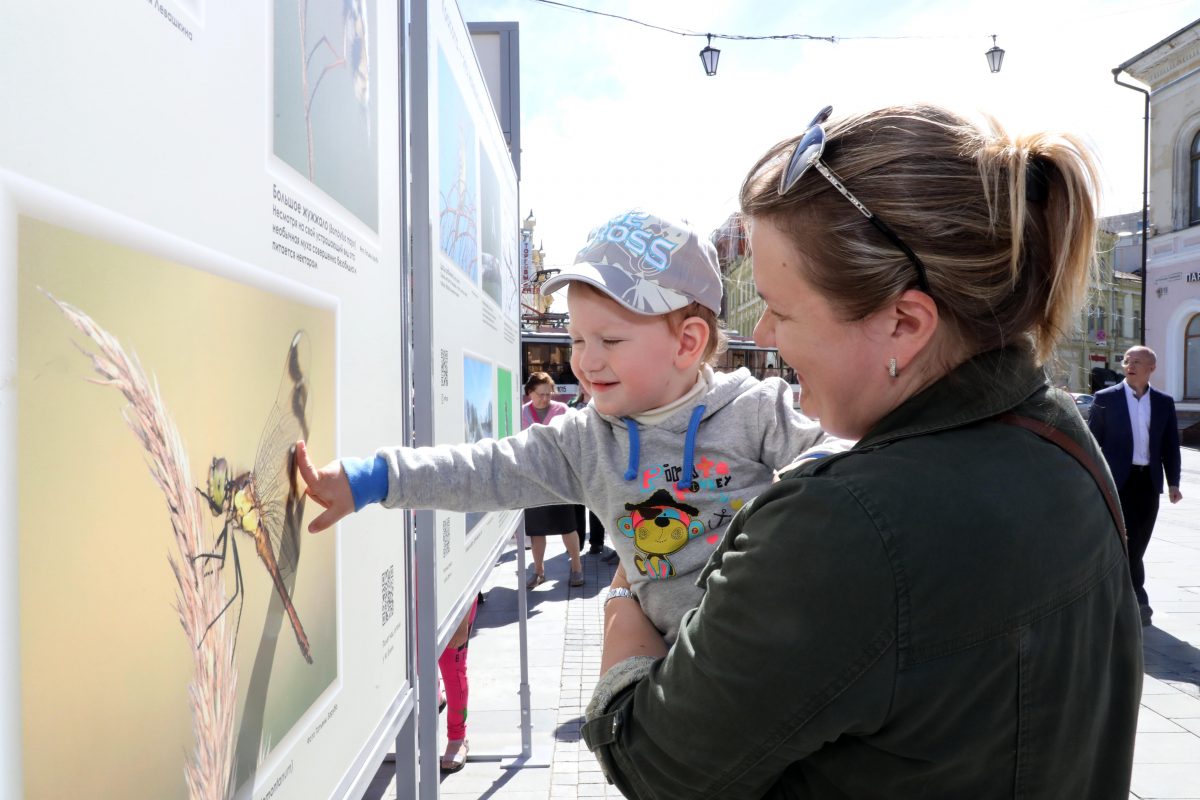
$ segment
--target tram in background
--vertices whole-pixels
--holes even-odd
[[[567,332],[559,330],[521,331],[522,385],[532,372],[545,371],[555,382],[554,399],[566,403],[578,393],[578,382],[570,366],[571,343]],[[794,405],[798,407],[800,388],[796,382],[795,372],[782,360],[776,348],[759,346],[748,338],[731,334],[727,350],[718,356],[714,369],[720,372],[731,372],[745,366],[755,378],[781,377],[791,385]]]

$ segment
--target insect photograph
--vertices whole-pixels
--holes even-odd
[[[301,532],[308,514],[292,463],[294,442],[302,437],[325,452],[334,451],[335,434],[335,306],[301,287],[259,277],[255,267],[190,249],[183,243],[141,247],[110,218],[102,225],[58,223],[20,214],[17,219],[19,543],[24,777],[28,797],[63,797],[77,794],[77,774],[88,774],[93,796],[190,798],[196,785],[225,782],[237,792],[253,780],[339,677],[337,537],[311,537]],[[72,752],[78,771],[61,769],[61,752]]]
[[[208,491],[197,488],[214,517],[224,518],[224,526],[216,541],[219,552],[197,554],[192,558],[228,565],[227,556],[231,553],[236,586],[221,615],[242,597],[243,580],[236,533],[249,536],[283,603],[302,654],[308,663],[312,663],[311,647],[291,597],[288,581],[295,575],[300,549],[299,528],[304,508],[304,493],[298,490],[295,457],[295,441],[309,437],[307,417],[309,348],[305,332],[297,331],[288,349],[277,397],[267,418],[252,469],[233,476],[226,458],[214,456],[208,474]],[[240,628],[241,604],[235,631]]]

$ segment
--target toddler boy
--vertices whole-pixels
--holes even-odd
[[[574,374],[593,400],[581,411],[509,437],[466,445],[382,449],[371,459],[343,459],[316,472],[301,446],[298,460],[311,497],[327,509],[309,527],[315,532],[374,501],[389,507],[482,511],[565,503],[585,504],[604,521],[635,597],[669,644],[676,637],[683,613],[698,605],[704,590],[694,583],[736,511],[771,484],[774,474],[808,448],[845,449],[845,443],[827,439],[817,425],[793,409],[790,387],[777,377],[758,382],[744,368],[729,374],[715,373],[708,363],[724,342],[718,322],[723,288],[714,246],[686,225],[634,210],[617,216],[598,228],[570,266],[544,282],[544,294],[566,286]]]

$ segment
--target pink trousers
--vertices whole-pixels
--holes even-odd
[[[478,603],[477,597],[468,613],[468,640],[460,647],[447,647],[438,660],[438,664],[446,696],[447,736],[449,740],[460,740],[466,738],[466,725],[468,697],[467,661],[470,631],[475,619]]]

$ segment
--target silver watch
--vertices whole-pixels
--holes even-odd
[[[636,599],[631,589],[624,587],[610,587],[607,591],[607,595],[605,599],[605,606],[611,599],[624,597]]]

